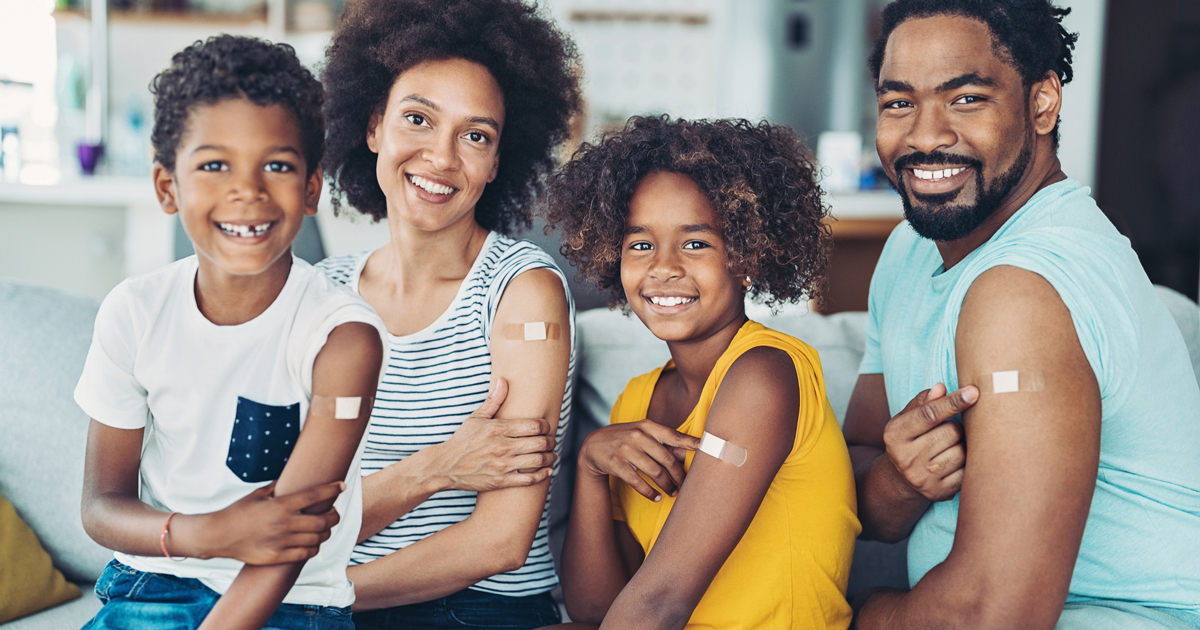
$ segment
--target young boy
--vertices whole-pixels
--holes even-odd
[[[178,213],[197,254],[150,274],[126,280],[107,296],[97,316],[94,339],[74,397],[91,417],[83,498],[83,524],[91,537],[118,553],[95,587],[104,607],[85,628],[352,628],[348,609],[355,596],[344,571],[361,525],[361,490],[358,484],[362,440],[379,377],[387,329],[364,301],[290,253],[304,217],[316,213],[322,180],[319,164],[323,151],[322,88],[287,46],[222,35],[187,47],[155,81],[154,185],[164,212]]]

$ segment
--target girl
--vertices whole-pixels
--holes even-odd
[[[319,265],[334,279],[356,291],[380,314],[390,333],[386,371],[372,415],[364,464],[364,518],[349,574],[357,590],[355,624],[361,628],[539,627],[559,620],[558,611],[548,592],[558,584],[548,547],[546,499],[556,440],[565,431],[571,397],[568,383],[574,359],[573,310],[563,276],[547,253],[503,234],[530,225],[530,206],[552,164],[552,151],[566,136],[579,100],[573,48],[536,10],[519,0],[364,0],[349,4],[330,49],[323,78],[327,89],[328,152],[326,163],[338,193],[357,211],[388,223],[391,239],[383,248],[328,260]],[[532,419],[538,452],[507,459],[518,472],[508,480],[523,487],[498,488],[469,475],[449,457],[472,444],[485,444],[483,453],[503,454],[507,446],[491,444],[463,422],[502,377],[510,385],[499,416]],[[526,336],[527,323],[543,334]]]
[[[844,440],[826,398],[818,356],[807,344],[746,319],[744,297],[764,295],[772,305],[814,295],[826,265],[827,233],[813,166],[801,143],[785,128],[745,122],[672,122],[665,118],[633,118],[623,131],[580,149],[551,185],[549,220],[564,233],[564,252],[581,273],[613,292],[613,302],[627,305],[655,335],[667,342],[672,358],[666,366],[632,380],[613,408],[611,425],[591,433],[581,448],[572,512],[562,560],[566,608],[573,619],[607,628],[847,628],[852,614],[844,596],[855,537],[859,531],[852,474]],[[744,464],[733,463],[696,451],[705,432],[727,441],[726,453],[744,449]]]

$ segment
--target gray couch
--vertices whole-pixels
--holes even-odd
[[[82,528],[79,509],[87,419],[71,398],[90,342],[97,305],[93,300],[22,282],[0,279],[0,494],[10,500],[68,579],[81,585],[85,596],[73,602],[3,625],[4,630],[65,629],[80,627],[100,606],[90,589],[112,554],[89,539]],[[580,313],[578,320],[580,355],[571,448],[593,429],[607,422],[610,406],[630,378],[664,363],[667,349],[635,319],[602,309]],[[827,317],[795,311],[772,317],[759,309],[750,315],[774,328],[803,339],[821,353],[830,402],[840,418],[844,414],[862,353],[864,313],[847,313]],[[851,592],[873,585],[906,583],[903,546],[859,542],[851,575]],[[1200,311],[1194,303],[1171,291],[1159,291],[1187,337],[1195,369],[1200,373]],[[569,501],[570,469],[556,486],[553,508],[559,533]]]

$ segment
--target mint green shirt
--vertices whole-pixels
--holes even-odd
[[[1054,287],[1070,312],[1080,342],[1098,381],[1102,403],[1101,445],[1098,478],[1067,601],[1118,600],[1200,614],[1200,391],[1181,333],[1146,276],[1134,252],[1079,183],[1069,179],[1042,189],[988,241],[947,272],[933,241],[919,237],[904,223],[890,235],[871,283],[866,352],[859,373],[883,373],[890,410],[894,416],[920,391],[940,382],[956,390],[955,333],[962,301],[975,279],[989,268],[1006,264],[1038,273]],[[909,579],[912,586],[948,556],[954,537],[960,499],[934,503],[913,529],[908,548]]]

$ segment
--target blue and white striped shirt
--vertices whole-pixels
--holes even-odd
[[[490,341],[493,319],[509,281],[529,269],[549,268],[563,278],[570,314],[571,355],[556,437],[556,451],[562,446],[569,419],[575,356],[574,306],[563,274],[548,254],[529,241],[516,241],[492,231],[447,310],[434,323],[417,333],[403,336],[389,335],[390,346],[384,375],[376,396],[361,468],[364,477],[406,458],[422,448],[448,440],[465,419],[486,400],[491,376]],[[378,559],[467,518],[475,508],[476,492],[453,490],[438,493],[355,548],[350,564],[360,564]],[[527,596],[550,591],[557,583],[548,540],[549,504],[547,500],[526,564],[517,570],[485,578],[470,588],[507,596]],[[371,251],[326,259],[317,265],[332,279],[358,292],[361,273]],[[556,477],[559,464],[556,459],[552,471]]]

